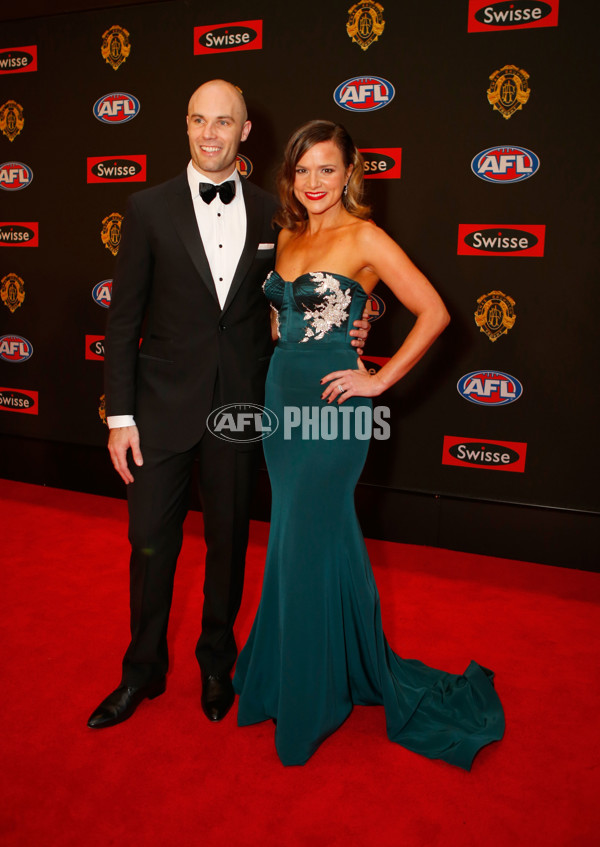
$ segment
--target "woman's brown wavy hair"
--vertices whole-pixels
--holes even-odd
[[[313,120],[299,127],[289,139],[277,177],[277,184],[280,201],[280,209],[274,217],[274,222],[284,228],[294,231],[303,230],[308,216],[305,208],[294,196],[293,189],[298,161],[316,144],[327,141],[333,141],[341,152],[345,168],[354,165],[345,193],[341,196],[343,205],[348,212],[362,219],[370,219],[371,208],[363,202],[364,186],[364,166],[363,159],[348,132],[343,125],[325,120]]]

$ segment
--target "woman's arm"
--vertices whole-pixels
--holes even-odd
[[[419,271],[406,254],[384,231],[372,224],[362,227],[355,247],[366,257],[364,268],[371,271],[387,285],[401,303],[416,316],[415,324],[400,347],[387,363],[376,374],[371,375],[359,365],[358,370],[336,371],[325,376],[321,382],[329,383],[322,396],[330,401],[336,400],[340,403],[352,396],[377,396],[404,377],[424,355],[449,322],[450,317],[440,297],[426,277]]]

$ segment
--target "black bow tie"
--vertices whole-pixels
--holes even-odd
[[[209,183],[200,183],[200,195],[205,203],[210,204],[214,199],[218,193],[222,202],[227,205],[232,201],[235,195],[236,187],[234,179],[217,185]]]

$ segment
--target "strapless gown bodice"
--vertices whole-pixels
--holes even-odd
[[[349,333],[354,321],[361,318],[368,296],[360,284],[354,280],[339,274],[327,272],[306,272],[292,281],[285,281],[276,271],[271,271],[263,286],[264,292],[278,316],[280,342],[322,347],[331,345],[348,347],[351,340]]]

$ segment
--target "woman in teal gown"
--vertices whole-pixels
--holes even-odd
[[[278,181],[282,206],[276,268],[263,287],[273,307],[275,346],[267,380],[265,406],[277,415],[280,427],[263,443],[274,501],[261,602],[247,643],[238,658],[233,686],[239,694],[238,724],[247,725],[270,719],[275,723],[275,746],[283,765],[303,765],[323,741],[348,717],[354,704],[384,706],[388,737],[410,750],[469,769],[479,748],[503,736],[505,717],[489,671],[472,661],[463,675],[450,674],[395,654],[383,634],[378,593],[354,506],[354,490],[365,462],[371,429],[394,426],[373,410],[372,399],[403,377],[424,354],[449,321],[446,310],[437,293],[394,241],[368,219],[369,209],[361,203],[363,172],[361,156],[344,128],[327,121],[313,121],[300,128],[289,141]],[[350,329],[380,277],[417,319],[400,349],[374,376],[368,373],[351,347]]]

